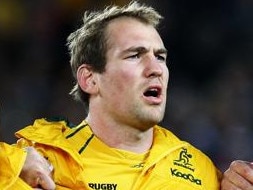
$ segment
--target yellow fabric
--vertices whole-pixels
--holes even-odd
[[[21,189],[25,189],[29,190],[33,188],[31,188],[27,185],[20,179],[18,177],[26,158],[26,152],[22,149],[9,145],[5,143],[0,143],[0,189],[3,190],[11,189],[12,190],[20,189],[19,187],[23,187]],[[16,184],[16,188],[12,185]]]
[[[40,151],[44,156],[48,158],[55,168],[53,176],[59,190],[68,189],[76,189],[80,190],[85,189],[124,190],[160,190],[158,189],[169,190],[219,190],[219,178],[220,174],[208,157],[188,143],[181,141],[170,132],[158,126],[155,126],[154,135],[154,142],[150,151],[142,155],[140,155],[129,152],[108,147],[95,136],[85,121],[73,128],[69,128],[64,121],[58,122],[49,122],[44,119],[38,119],[34,124],[23,129],[15,134],[22,140],[18,140],[18,146],[32,145]],[[13,177],[12,181],[16,180],[19,173],[19,170],[11,172]],[[22,162],[17,162],[18,168],[22,167]],[[17,182],[11,186],[17,187]],[[4,158],[1,157],[1,163]],[[21,190],[26,188],[18,188]]]

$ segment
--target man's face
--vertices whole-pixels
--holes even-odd
[[[106,116],[113,118],[113,120],[126,125],[130,125],[138,128],[142,130],[146,130],[161,121],[164,115],[166,100],[166,96],[169,74],[166,62],[167,53],[163,43],[157,31],[153,27],[131,18],[124,17],[114,20],[109,24],[106,30],[106,36],[108,40],[108,49],[106,55],[106,65],[105,72],[98,75],[100,99],[101,107],[104,111]]]

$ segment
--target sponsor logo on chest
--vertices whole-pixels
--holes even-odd
[[[188,173],[183,173],[177,170],[178,169],[171,169],[173,168],[170,169],[171,171],[172,176],[178,177],[189,181],[198,185],[201,185],[201,180],[194,177],[192,174]]]
[[[180,178],[185,180],[187,181],[191,181],[189,182],[194,183],[197,185],[202,185],[202,181],[195,176],[194,177],[194,173],[195,169],[191,163],[191,159],[193,158],[192,154],[188,153],[188,151],[186,148],[182,148],[178,156],[178,158],[173,161],[174,166],[177,166],[181,168],[170,168],[171,175],[174,177]],[[186,172],[178,169],[183,168],[185,169],[190,171],[188,172]]]

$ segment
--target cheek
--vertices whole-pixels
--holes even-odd
[[[120,70],[110,73],[108,73],[103,77],[101,79],[101,87],[110,93],[114,96],[121,96],[122,93],[123,95],[130,91],[134,84],[133,82],[135,81],[135,76],[130,72],[124,72]]]
[[[164,70],[163,68],[164,72],[164,78],[167,83],[168,83],[169,79],[169,70],[167,66],[165,66]]]
[[[136,72],[135,74],[136,68],[128,67],[125,68],[122,68],[114,71],[113,73],[109,74],[112,82],[118,84],[119,86],[123,86],[127,84],[132,84],[134,80],[135,82],[136,80]]]
[[[112,82],[113,86],[117,89],[119,94],[124,92],[125,93],[129,92],[134,86],[134,81],[136,81],[134,76],[132,75],[127,74],[125,73],[121,73],[121,74],[114,77],[111,82]]]

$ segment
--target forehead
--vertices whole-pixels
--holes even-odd
[[[161,38],[159,34],[155,28],[151,25],[143,22],[142,21],[135,18],[127,17],[123,17],[112,20],[107,27],[105,32],[107,40],[109,47],[115,46],[119,46],[119,45],[124,47],[129,46],[135,46],[139,45],[144,46],[158,46],[155,48],[163,48],[164,46]]]

